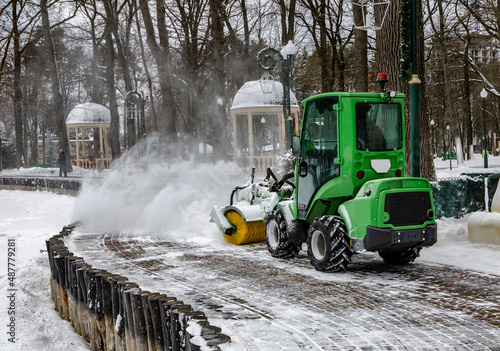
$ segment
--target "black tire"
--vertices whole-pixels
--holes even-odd
[[[308,255],[311,263],[317,271],[341,271],[346,270],[347,265],[350,263],[353,252],[345,224],[342,218],[338,216],[323,216],[323,217],[315,219],[309,227],[307,240],[308,250]]]
[[[413,247],[415,248],[410,248],[402,250],[392,251],[384,251],[378,253],[382,258],[386,264],[395,265],[406,265],[414,261],[419,255],[421,247]]]
[[[266,224],[266,241],[268,250],[273,257],[284,259],[298,256],[301,246],[293,243],[289,238],[286,218],[282,210],[279,209],[272,212],[268,217]]]

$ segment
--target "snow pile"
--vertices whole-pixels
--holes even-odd
[[[0,309],[0,330],[3,338],[0,347],[1,351],[64,350],[81,351],[90,349],[88,344],[80,337],[74,333],[74,329],[69,322],[62,320],[54,309],[54,304],[50,296],[49,279],[50,275],[46,251],[41,254],[40,250],[46,248],[45,241],[61,230],[63,226],[70,223],[70,217],[73,211],[74,198],[67,195],[58,195],[48,192],[16,191],[9,191],[1,190],[0,196],[0,256],[3,263],[0,267]],[[15,297],[15,314],[7,315],[9,301],[6,297],[13,291],[8,291],[9,283],[7,272],[7,248],[9,239],[15,239],[15,277],[14,281]],[[10,322],[10,317],[15,317],[15,344],[8,341],[7,326]]]

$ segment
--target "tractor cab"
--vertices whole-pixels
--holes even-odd
[[[393,94],[392,98],[376,93],[329,93],[315,96],[304,101],[304,114],[301,137],[295,136],[292,142],[294,154],[298,156],[297,169],[297,217],[308,221],[327,213],[357,192],[364,183],[370,180],[404,176],[404,125],[403,94]]]

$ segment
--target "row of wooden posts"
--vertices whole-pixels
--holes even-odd
[[[191,306],[170,296],[141,290],[137,283],[129,281],[126,277],[95,268],[86,263],[82,257],[74,256],[64,244],[63,238],[72,232],[74,225],[64,226],[60,233],[46,241],[51,273],[50,283],[52,299],[60,316],[72,323],[76,332],[88,342],[93,351],[143,351],[220,350],[221,345],[230,343],[230,338],[221,332],[220,327],[211,326],[203,312],[194,310]]]

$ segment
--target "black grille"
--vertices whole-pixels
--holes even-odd
[[[391,193],[386,195],[385,202],[384,211],[388,213],[390,217],[386,223],[391,224],[397,227],[402,226],[420,225],[429,220],[427,214],[430,208],[431,210],[430,194],[427,192],[409,192],[405,193]]]

